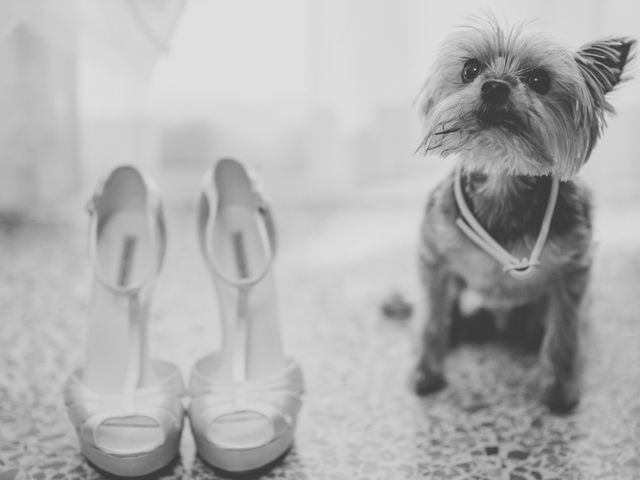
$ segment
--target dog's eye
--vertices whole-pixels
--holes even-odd
[[[464,65],[462,70],[461,75],[462,82],[466,84],[471,82],[479,75],[482,70],[482,66],[478,60],[474,59],[471,59],[466,61]]]
[[[550,89],[551,82],[549,75],[545,70],[539,69],[535,69],[527,74],[525,78],[525,82],[529,85],[532,90],[539,94],[546,94]]]

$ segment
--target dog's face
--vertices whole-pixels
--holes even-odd
[[[527,34],[522,27],[507,32],[492,20],[461,28],[444,43],[430,76],[425,83],[421,99],[426,126],[423,144],[425,151],[434,151],[443,155],[458,154],[469,167],[487,173],[504,173],[528,175],[557,175],[563,179],[571,178],[586,161],[604,125],[604,114],[613,110],[605,97],[620,81],[625,66],[632,55],[633,40],[611,38],[590,43],[573,52],[539,35]]]

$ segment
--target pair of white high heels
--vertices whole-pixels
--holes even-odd
[[[166,466],[178,453],[184,413],[182,399],[187,393],[178,369],[165,361],[150,360],[147,345],[147,327],[151,294],[163,262],[167,233],[158,190],[134,167],[124,166],[114,169],[88,204],[91,216],[89,250],[95,273],[89,311],[88,346],[85,366],[72,374],[65,388],[65,400],[71,420],[77,432],[83,454],[94,465],[110,473],[123,476],[142,476]],[[302,374],[296,362],[283,353],[276,311],[272,265],[276,249],[275,228],[271,212],[246,168],[240,162],[225,159],[216,163],[205,176],[198,216],[198,233],[203,257],[212,274],[219,302],[224,337],[221,350],[199,360],[193,368],[188,393],[191,399],[188,414],[199,455],[208,463],[225,471],[242,472],[258,469],[283,456],[292,443],[303,390]]]

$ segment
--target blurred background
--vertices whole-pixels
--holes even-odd
[[[545,0],[505,1],[347,0],[234,0],[121,0],[99,1],[43,0],[1,0],[0,9],[0,211],[4,216],[28,218],[67,214],[109,168],[120,163],[139,164],[161,179],[170,178],[169,196],[189,196],[206,166],[221,156],[235,156],[259,168],[270,189],[289,200],[312,199],[319,201],[353,195],[361,188],[393,182],[425,190],[432,172],[441,171],[445,162],[426,159],[415,152],[420,136],[420,122],[413,102],[444,35],[467,15],[491,11],[511,23],[536,18],[540,29],[574,47],[600,36],[623,34],[640,37],[640,3],[630,0]],[[618,114],[584,172],[609,201],[636,199],[637,155],[632,144],[640,119],[640,82],[630,82],[613,95]]]

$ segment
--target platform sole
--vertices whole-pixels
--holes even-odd
[[[216,468],[227,472],[236,473],[243,473],[258,470],[274,462],[285,455],[285,454],[291,447],[293,443],[293,429],[287,429],[281,436],[260,447],[248,449],[228,449],[219,447],[212,443],[202,436],[194,435],[199,456],[210,465]]]
[[[146,475],[161,469],[170,463],[177,455],[179,450],[180,436],[174,437],[161,446],[150,452],[137,455],[119,455],[107,453],[89,444],[88,442],[81,440],[81,451],[88,461],[100,469],[112,474],[125,477],[136,477]]]

